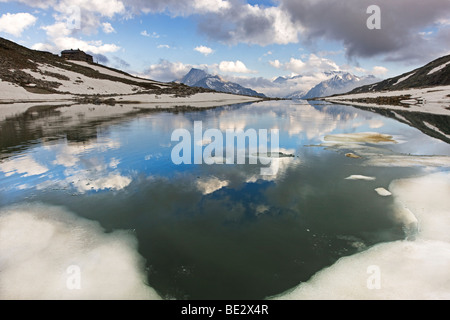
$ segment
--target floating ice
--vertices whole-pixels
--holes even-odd
[[[37,204],[16,206],[0,210],[0,299],[143,299],[159,299],[158,294],[150,287],[146,285],[146,275],[144,269],[144,259],[137,253],[137,239],[127,231],[116,231],[106,234],[98,223],[78,217],[62,208]]]
[[[378,188],[374,190],[379,194],[379,195],[385,197],[390,196],[393,194],[384,188]]]
[[[377,178],[368,176],[360,175],[352,175],[348,177],[347,176],[346,180],[361,180],[370,181],[377,180],[375,179]]]
[[[400,241],[376,245],[368,250],[351,256],[342,258],[330,267],[319,272],[308,281],[300,285],[296,288],[275,298],[287,300],[320,299],[419,299],[450,299],[450,234],[448,230],[450,223],[450,211],[448,207],[448,196],[450,192],[450,172],[429,175],[424,177],[394,181],[390,186],[397,203],[398,211],[395,218],[400,220],[405,226],[419,223],[420,228],[415,241]]]

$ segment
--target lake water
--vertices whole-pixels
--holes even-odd
[[[382,156],[450,156],[450,145],[396,120],[348,106],[285,101],[230,106],[207,110],[176,112],[137,112],[131,115],[118,117],[89,117],[89,111],[68,115],[55,108],[32,112],[0,122],[0,210],[16,205],[60,207],[81,217],[96,221],[109,233],[119,230],[129,230],[137,240],[137,251],[145,260],[144,270],[147,283],[165,299],[260,299],[280,294],[311,278],[315,273],[335,263],[339,258],[360,252],[378,243],[399,240],[411,236],[403,223],[395,218],[394,197],[381,197],[374,189],[388,187],[393,180],[420,175],[431,169],[420,166],[381,166],[368,164],[368,154]],[[171,152],[176,143],[170,140],[174,129],[184,128],[192,132],[195,121],[202,121],[204,129],[280,129],[280,149],[295,156],[279,159],[280,168],[276,175],[260,176],[260,165],[174,165],[171,159]],[[347,153],[356,151],[350,146],[325,143],[326,135],[372,132],[391,135],[397,143],[358,143],[363,158],[346,157]],[[372,177],[376,180],[357,180],[345,179],[353,175]],[[77,255],[67,250],[73,264],[77,264]]]

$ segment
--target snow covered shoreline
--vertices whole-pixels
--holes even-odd
[[[99,100],[110,99],[114,99],[114,105],[109,105],[102,103],[96,106],[100,109],[104,110],[104,116],[108,116],[112,113],[116,113],[116,109],[120,109],[120,113],[127,113],[137,109],[173,109],[182,107],[197,108],[210,108],[229,105],[262,101],[262,98],[235,95],[231,94],[207,92],[208,93],[198,93],[187,96],[178,96],[174,94],[148,94],[116,95],[104,97],[98,96]],[[84,97],[71,94],[38,94],[32,93],[21,87],[0,80],[0,121],[4,120],[5,118],[21,114],[25,112],[32,107],[55,105],[69,107],[75,111],[90,105],[89,103],[81,103],[78,101]]]
[[[326,101],[334,103],[349,105],[368,108],[396,110],[443,115],[450,115],[450,86],[440,86],[438,87],[433,87],[417,89],[413,89],[393,91],[376,92],[353,94],[328,97],[320,99]],[[399,105],[373,103],[374,99],[404,97],[409,95],[409,97],[401,100]]]

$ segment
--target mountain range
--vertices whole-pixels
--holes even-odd
[[[265,95],[249,88],[246,88],[236,83],[227,81],[221,77],[217,75],[212,75],[200,69],[193,68],[178,82],[192,87],[196,87],[214,90],[220,92],[230,93],[234,94],[251,96],[262,97],[266,97]]]
[[[359,77],[347,72],[337,71],[329,71],[323,73],[320,78],[327,80],[317,83],[312,83],[313,87],[303,91],[301,90],[292,92],[286,95],[282,95],[282,98],[295,100],[304,99],[310,99],[348,92],[360,86],[374,83],[380,80],[373,76]],[[215,90],[215,91],[261,97],[265,97],[266,95],[249,88],[236,83],[224,80],[221,76],[208,74],[207,72],[193,67],[183,78],[177,82],[193,87],[197,87]],[[296,75],[291,77],[279,77],[272,81],[271,85],[274,87],[280,87],[293,85],[302,83],[303,78],[309,77],[302,75]]]
[[[323,97],[348,92],[360,86],[376,83],[376,82],[381,81],[372,75],[363,77],[356,76],[348,72],[338,71],[329,71],[323,73],[323,76],[328,78],[327,79],[316,84],[315,86],[308,90],[301,91],[296,91],[285,96],[286,99],[310,99]],[[294,81],[301,82],[303,75],[297,75],[292,77],[279,77],[273,81],[276,84],[282,85],[290,81]]]

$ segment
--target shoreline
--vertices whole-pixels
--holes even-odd
[[[27,112],[31,108],[36,108],[36,110],[50,106],[61,107],[67,107],[75,111],[86,106],[97,107],[104,109],[104,116],[108,116],[108,114],[118,110],[122,113],[127,113],[137,109],[148,110],[161,110],[168,111],[182,108],[195,109],[207,109],[237,104],[259,102],[267,100],[262,98],[236,95],[224,93],[214,93],[198,93],[184,97],[178,97],[172,94],[159,95],[155,94],[119,95],[105,97],[99,96],[91,96],[57,95],[56,99],[49,99],[48,95],[37,95],[28,99],[0,99],[0,121],[3,121],[10,117],[16,116]]]
[[[450,86],[440,86],[436,87],[430,87],[417,89],[413,89],[393,91],[375,92],[352,94],[338,95],[329,97],[317,98],[316,101],[325,101],[330,103],[347,105],[369,109],[386,109],[394,111],[399,111],[416,112],[430,114],[450,116]]]

